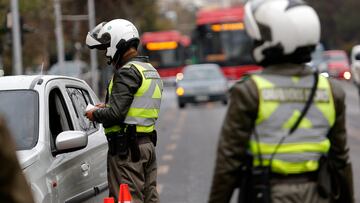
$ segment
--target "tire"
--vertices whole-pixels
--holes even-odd
[[[178,103],[178,107],[181,109],[185,108],[185,103]]]

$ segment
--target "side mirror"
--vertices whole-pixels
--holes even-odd
[[[65,153],[66,153],[82,149],[86,147],[88,142],[88,137],[85,132],[79,131],[65,131],[61,133],[56,137],[55,145],[56,143],[56,150],[57,148],[56,154]]]

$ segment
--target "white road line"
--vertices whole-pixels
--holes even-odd
[[[170,136],[170,139],[175,141],[179,139],[180,138],[180,134],[174,134]]]
[[[347,126],[347,134],[350,136],[355,138],[356,139],[360,140],[360,136],[358,135],[359,129],[357,128],[355,128]]]
[[[169,169],[169,165],[161,165],[158,167],[157,174],[159,175],[163,175],[168,173]]]
[[[162,160],[165,161],[169,161],[173,160],[173,155],[169,154],[166,154],[162,156]]]
[[[157,184],[157,190],[159,194],[161,194],[163,190],[163,184]]]
[[[169,151],[173,151],[177,148],[177,144],[175,143],[171,143],[173,144],[169,144],[166,146],[166,150]]]
[[[174,129],[173,133],[175,134],[179,134],[180,133],[182,129],[181,130],[180,125],[179,125]]]

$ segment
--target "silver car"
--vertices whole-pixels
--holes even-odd
[[[85,81],[86,83],[91,84],[91,76],[90,67],[84,61],[78,60],[75,60],[71,61],[65,61],[63,62],[63,66],[61,66],[57,63],[50,67],[49,71],[46,73],[49,75],[59,75],[73,77],[81,79]]]
[[[4,116],[16,142],[19,161],[30,185],[36,202],[48,203],[53,202],[102,202],[107,189],[106,157],[107,151],[107,142],[101,125],[87,120],[84,116],[84,110],[89,103],[94,104],[99,103],[98,99],[88,85],[83,80],[61,76],[6,76],[0,78],[0,114]]]
[[[198,64],[194,65],[189,65],[184,68],[182,73],[178,74],[177,76],[176,93],[178,97],[178,104],[179,108],[184,108],[187,103],[195,103],[213,101],[220,101],[224,104],[227,104],[228,98],[227,96],[228,88],[227,80],[223,74],[220,68],[217,64]]]

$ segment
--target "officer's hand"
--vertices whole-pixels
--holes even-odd
[[[99,103],[95,105],[96,107],[101,108],[105,108],[106,107],[105,103]]]
[[[91,109],[87,111],[86,110],[85,116],[91,121],[95,121],[95,119],[93,115],[93,112],[98,108],[93,108]]]

